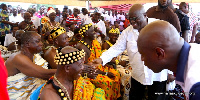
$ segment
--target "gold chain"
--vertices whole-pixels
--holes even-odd
[[[58,82],[58,80],[54,74],[54,78],[56,82],[57,82],[60,87],[61,85],[62,90],[63,88],[68,99],[69,100],[71,100],[69,94],[67,90],[60,82],[59,80]]]

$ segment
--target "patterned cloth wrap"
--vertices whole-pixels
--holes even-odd
[[[9,33],[11,28],[9,24],[5,24],[1,22],[0,23],[0,36],[6,36],[4,35]],[[3,10],[2,10],[0,14],[0,21],[9,21],[9,16],[7,11]],[[3,33],[5,34],[2,34]]]
[[[105,94],[106,100],[115,100],[121,96],[120,93],[120,75],[118,71],[112,68],[109,68],[105,66],[104,66],[101,65],[96,68],[98,69],[105,72],[110,72],[114,74],[115,76],[116,77],[112,79],[105,75],[99,74],[98,75],[96,78],[97,79],[90,79],[93,84],[97,87],[98,87],[102,88],[105,92],[106,96]],[[90,57],[88,58],[88,62],[90,62],[95,59],[100,57],[102,53],[101,47],[98,41],[97,40],[93,40],[92,44]]]
[[[10,99],[11,100],[29,100],[30,98],[31,93],[41,85],[45,83],[46,81],[39,78],[32,77],[26,76],[26,75],[22,73],[19,73],[13,76],[9,76],[8,79],[7,87]],[[35,54],[33,59],[35,60],[33,62],[38,65],[46,69],[47,69],[48,62],[42,58],[39,54]]]

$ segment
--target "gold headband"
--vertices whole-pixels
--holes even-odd
[[[83,49],[80,51],[76,51],[64,54],[63,54],[57,50],[56,51],[57,54],[56,54],[54,58],[54,62],[58,65],[61,65],[72,64],[78,61],[84,57],[85,57],[85,53]]]
[[[89,29],[92,25],[92,23],[88,24],[86,24],[80,28],[79,33],[83,38],[83,34],[85,34],[88,29],[89,31]]]
[[[109,33],[113,33],[120,34],[120,32],[118,28],[114,29],[112,28],[109,32]]]
[[[53,39],[57,38],[58,36],[66,32],[66,30],[62,27],[58,27],[60,28],[54,28],[50,33],[50,37]]]

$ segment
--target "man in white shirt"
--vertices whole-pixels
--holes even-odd
[[[13,8],[13,15],[9,16],[9,22],[15,23],[18,22],[22,22],[24,20],[21,16],[17,15],[17,9],[15,8]]]
[[[116,22],[116,17],[114,13],[114,11],[110,17],[111,26],[112,25],[114,25],[115,20]]]
[[[88,14],[88,10],[86,8],[82,8],[82,13],[78,15],[81,19],[81,23],[83,23],[83,25],[88,18],[89,18]]]
[[[140,31],[140,36],[139,34],[137,45],[138,43],[138,50],[141,54],[141,58],[144,62],[146,66],[147,66],[155,72],[159,72],[163,70],[164,69],[168,69],[174,72],[174,73],[176,77],[176,83],[180,85],[184,91],[185,92],[181,94],[186,96],[186,100],[199,100],[200,98],[200,80],[199,76],[200,64],[199,60],[200,58],[200,54],[199,52],[200,48],[199,44],[193,43],[190,44],[186,42],[183,38],[181,38],[178,32],[174,26],[169,23],[168,22],[159,20],[160,21],[157,21],[153,22],[145,27]]]
[[[138,51],[137,46],[137,40],[139,33],[140,30],[148,24],[147,21],[147,17],[144,8],[141,4],[135,4],[130,8],[129,13],[129,20],[131,24],[130,26],[125,29],[119,37],[117,41],[113,46],[103,53],[101,57],[93,61],[93,64],[99,64],[103,63],[104,66],[107,62],[111,61],[112,58],[117,56],[125,50],[127,49],[129,58],[130,58],[129,62],[132,67],[132,75],[131,86],[132,86],[129,94],[130,100],[141,100],[144,98],[144,94],[146,86],[144,85],[148,85],[148,99],[151,100],[159,99],[160,100],[164,99],[162,96],[164,95],[157,95],[154,93],[159,92],[165,92],[166,87],[166,83],[168,72],[168,70],[163,70],[162,72],[158,73],[153,73],[153,71],[146,67],[141,60],[141,56]]]

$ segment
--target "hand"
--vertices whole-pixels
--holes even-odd
[[[108,72],[107,76],[110,78],[114,78],[115,76],[113,73],[109,72]]]
[[[116,57],[115,57],[109,62],[116,63],[116,61],[114,61],[118,58]]]
[[[168,74],[167,80],[167,84],[170,82],[174,81],[176,77],[173,76],[175,75]]]
[[[14,23],[14,25],[18,25],[19,22],[15,22],[17,23]]]
[[[93,65],[96,66],[100,66],[98,65],[102,64],[102,62],[103,62],[101,58],[96,58],[98,59],[94,59],[92,62]]]
[[[87,65],[85,63],[84,68],[82,71],[82,75],[83,75],[85,74],[83,73],[87,73],[87,77],[90,78],[95,79],[98,74],[96,71],[96,70],[93,66]],[[83,77],[84,77],[85,76],[83,76]]]

